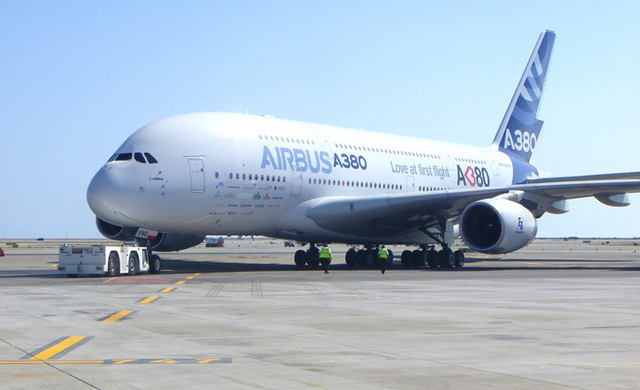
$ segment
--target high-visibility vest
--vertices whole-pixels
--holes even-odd
[[[381,248],[380,251],[379,257],[382,259],[387,259],[388,257],[388,250],[385,248]]]
[[[322,247],[321,252],[320,250],[319,258],[331,259],[331,253],[328,247]]]

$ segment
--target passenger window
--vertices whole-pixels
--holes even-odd
[[[144,154],[147,159],[147,160],[150,164],[154,164],[158,163],[157,159],[149,153],[145,152]]]
[[[137,151],[134,155],[135,162],[136,161],[142,163],[146,163],[146,161],[142,153],[138,152]]]

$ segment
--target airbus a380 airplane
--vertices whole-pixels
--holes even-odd
[[[319,265],[317,243],[345,243],[362,245],[367,249],[347,251],[346,260],[349,265],[364,264],[377,258],[376,251],[382,244],[406,244],[421,247],[401,254],[403,266],[460,267],[465,263],[461,250],[453,253],[450,247],[458,233],[470,248],[483,253],[509,253],[528,245],[536,235],[538,218],[546,212],[565,213],[567,198],[594,197],[608,206],[629,205],[627,193],[640,192],[640,172],[604,175],[541,179],[531,159],[536,153],[542,122],[536,117],[556,34],[548,30],[541,33],[492,144],[488,148],[470,146],[243,114],[225,113],[195,113],[172,117],[151,123],[132,134],[99,171],[89,185],[87,199],[101,233],[109,238],[127,241],[136,238],[156,251],[177,251],[196,245],[208,234],[237,235],[260,235],[312,243],[307,251],[299,250],[295,255],[296,265]],[[160,271],[160,260],[154,255],[153,271]],[[432,248],[436,243],[443,248],[439,252]]]

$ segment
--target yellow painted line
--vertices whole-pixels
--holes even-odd
[[[174,364],[178,362],[176,360],[168,359],[160,359],[158,360],[153,360],[149,363],[153,363],[155,364],[159,363],[168,364]]]
[[[199,364],[204,364],[209,363],[211,362],[221,360],[219,359],[195,359],[197,360]]]
[[[190,280],[194,279],[194,276],[190,276],[185,278],[188,280]]]
[[[115,314],[103,320],[102,322],[115,322],[119,320],[132,313],[132,311],[125,310]]]
[[[89,364],[94,365],[98,364],[103,365],[131,365],[166,364],[228,364],[232,363],[232,359],[228,358],[183,358],[179,359],[115,359],[93,360],[57,360],[53,359],[47,360],[28,360],[24,359],[16,360],[10,360],[0,361],[0,365],[33,365],[42,364],[51,365],[74,364],[78,365],[83,364]]]
[[[28,359],[31,360],[44,360],[49,359],[58,354],[78,343],[85,339],[87,336],[71,336],[37,354]]]
[[[123,364],[124,364],[137,361],[137,359],[117,359],[119,360],[114,360],[113,363],[114,365]]]
[[[52,268],[57,268],[58,264],[51,264]]]
[[[138,302],[141,304],[146,304],[150,303],[154,301],[159,298],[156,296],[150,296]]]
[[[195,276],[199,276],[202,274],[200,273],[194,273]]]
[[[187,281],[179,281],[174,284],[178,285],[181,285],[185,283]]]
[[[90,361],[91,360],[83,361],[70,361],[48,360],[16,360],[14,361],[0,361],[0,365],[7,364],[11,365],[12,364],[18,365],[19,364],[76,364],[104,364],[104,361],[100,360]]]
[[[173,287],[168,287],[163,289],[159,292],[163,293],[167,293],[172,291],[176,289]]]

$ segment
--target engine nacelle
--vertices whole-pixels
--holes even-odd
[[[460,230],[462,238],[467,245],[472,249],[482,253],[501,254],[513,252],[527,245],[535,238],[537,231],[537,221],[530,211],[518,203],[505,199],[496,198],[477,201],[468,206],[462,214],[460,221]]]
[[[204,240],[205,236],[159,233],[154,240],[149,241],[149,248],[154,251],[165,252],[179,251],[185,249],[198,245]]]
[[[109,239],[123,241],[134,241],[137,230],[137,228],[125,227],[114,225],[107,222],[97,217],[96,218],[96,224],[99,231],[103,236]]]
[[[149,248],[154,251],[167,252],[178,251],[192,247],[199,244],[204,240],[205,236],[159,233],[154,239],[148,242]],[[96,218],[96,224],[100,233],[105,237],[109,239],[123,241],[136,241],[136,234],[139,228],[131,227],[124,227],[111,224],[99,218]]]

